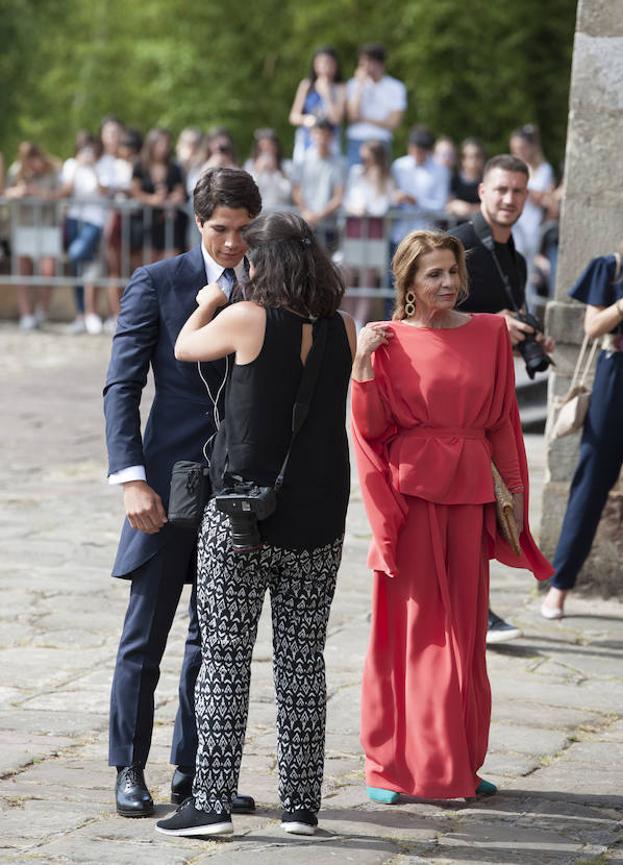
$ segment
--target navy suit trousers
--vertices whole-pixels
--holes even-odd
[[[580,458],[571,484],[569,498],[553,563],[555,571],[551,584],[561,590],[573,589],[577,576],[590,552],[608,495],[619,476],[623,462],[623,353],[619,352],[610,355],[602,351],[599,356],[589,409],[583,432],[580,449]]]
[[[194,704],[194,687],[201,664],[200,638],[196,608],[196,531],[169,528],[170,536],[164,546],[151,558],[132,573],[129,603],[125,619],[112,683],[109,736],[109,766],[126,766],[134,763],[144,766],[150,750],[154,713],[154,694],[160,675],[160,664],[184,584],[190,581],[193,585],[189,609],[189,624],[179,684],[179,706],[175,723],[170,761],[176,765],[194,766],[197,747],[197,737]]]

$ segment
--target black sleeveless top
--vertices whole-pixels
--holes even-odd
[[[327,341],[308,415],[294,442],[276,512],[259,525],[264,542],[291,549],[314,548],[333,542],[343,534],[350,487],[350,471],[346,430],[346,399],[352,363],[351,352],[342,316],[337,312],[327,319]],[[225,421],[217,436],[212,459],[211,472],[214,489],[220,490],[227,457],[227,472],[263,486],[273,486],[281,468],[291,437],[292,410],[304,366],[300,360],[303,324],[311,322],[283,308],[266,308],[266,328],[263,346],[257,358],[247,365],[232,364],[225,396]]]

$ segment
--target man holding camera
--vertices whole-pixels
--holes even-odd
[[[191,795],[197,745],[194,699],[195,682],[201,665],[200,641],[196,607],[196,531],[167,524],[167,508],[172,466],[179,460],[201,461],[223,413],[224,361],[191,365],[175,360],[174,345],[180,329],[196,307],[196,294],[207,283],[218,283],[231,301],[243,272],[246,246],[241,230],[261,211],[261,199],[256,184],[246,171],[218,167],[205,170],[194,190],[195,220],[203,241],[190,252],[135,270],[123,296],[104,393],[110,483],[122,486],[126,516],[112,575],[131,580],[130,597],[113,678],[110,713],[109,765],[117,767],[116,810],[122,817],[148,817],[155,808],[143,775],[152,737],[155,689],[160,675],[160,663],[184,584],[192,583],[188,630],[179,685],[179,701],[170,760],[176,767],[171,786],[171,800],[178,804]],[[155,396],[145,430],[141,435],[140,400],[151,366],[155,383]],[[252,797],[235,795],[231,807],[237,814],[255,810]]]
[[[528,373],[532,379],[536,371],[543,371],[551,363],[547,354],[553,350],[553,341],[546,339],[538,327],[538,322],[525,311],[525,291],[527,270],[525,260],[515,247],[512,236],[512,228],[521,215],[528,196],[529,169],[524,162],[510,155],[497,155],[485,164],[483,179],[478,189],[481,202],[480,210],[470,220],[449,231],[462,241],[468,254],[466,258],[470,284],[470,294],[460,307],[466,312],[499,314],[505,319],[513,346],[521,353],[526,363]],[[497,616],[490,608],[487,644],[505,642],[521,636],[521,630]]]

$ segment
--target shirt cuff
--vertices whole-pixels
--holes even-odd
[[[117,485],[133,481],[146,481],[145,466],[130,466],[108,476],[108,483],[111,485]]]

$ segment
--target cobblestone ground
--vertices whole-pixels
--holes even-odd
[[[621,807],[623,607],[620,603],[574,597],[569,615],[561,624],[542,621],[534,582],[528,574],[493,568],[493,608],[523,627],[524,638],[487,653],[495,703],[491,747],[483,773],[502,787],[497,797],[475,803],[406,802],[390,808],[367,802],[357,728],[360,677],[367,636],[370,580],[364,564],[369,535],[358,489],[354,487],[343,566],[331,620],[326,654],[329,688],[326,780],[320,832],[309,841],[285,836],[279,829],[269,622],[264,618],[255,652],[250,722],[240,787],[259,801],[256,816],[236,818],[234,840],[210,841],[165,838],[154,832],[152,819],[130,820],[116,816],[112,803],[113,774],[106,764],[106,728],[109,685],[127,594],[127,583],[108,578],[121,517],[119,493],[104,483],[105,465],[100,394],[109,348],[106,338],[72,337],[51,333],[22,336],[9,325],[0,326],[0,376],[2,391],[4,456],[0,465],[1,528],[0,739],[1,809],[0,862],[136,865],[326,863],[464,865],[551,865],[623,863],[623,848],[616,845]],[[157,694],[157,725],[147,774],[160,817],[168,813],[169,747],[185,624],[184,610],[180,609],[170,641]],[[543,447],[539,436],[528,439],[537,507],[543,469]]]

